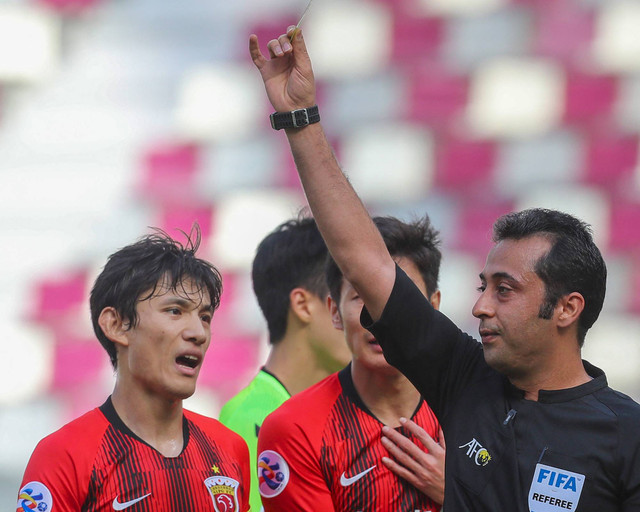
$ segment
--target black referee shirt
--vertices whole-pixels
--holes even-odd
[[[540,391],[538,401],[525,400],[522,391],[512,386],[508,380],[485,363],[481,344],[460,330],[442,314],[434,309],[404,272],[397,267],[396,283],[380,320],[373,324],[365,308],[361,320],[383,347],[385,357],[411,380],[437,415],[443,426],[447,448],[446,461],[445,508],[447,512],[477,511],[496,512],[587,512],[640,511],[640,405],[625,395],[609,388],[603,371],[584,361],[585,369],[593,380],[574,388],[555,391]]]

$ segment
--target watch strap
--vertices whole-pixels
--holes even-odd
[[[320,121],[320,116],[318,106],[314,104],[314,106],[295,110],[287,112],[275,112],[270,115],[271,127],[276,130],[290,128],[301,128]]]

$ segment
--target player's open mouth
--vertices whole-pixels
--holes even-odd
[[[199,357],[192,355],[183,355],[176,357],[176,361],[178,365],[187,367],[192,369],[198,366],[200,359]]]

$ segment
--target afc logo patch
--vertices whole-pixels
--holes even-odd
[[[490,462],[492,458],[488,450],[484,447],[474,438],[469,442],[458,447],[458,448],[462,449],[466,449],[466,455],[475,462],[476,465],[481,466],[486,466]]]
[[[260,495],[266,498],[271,498],[280,494],[285,488],[289,481],[290,473],[288,465],[282,456],[275,451],[265,450],[258,457],[258,483]]]
[[[26,484],[19,492],[17,504],[17,512],[46,512],[50,511],[53,504],[52,495],[46,486],[40,482],[34,481]]]

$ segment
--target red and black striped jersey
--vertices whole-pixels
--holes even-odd
[[[103,405],[78,418],[42,440],[33,452],[24,475],[17,506],[17,512],[110,512],[115,511],[138,512],[243,512],[249,510],[248,498],[250,477],[248,449],[244,440],[216,420],[185,410],[183,418],[184,450],[176,457],[165,457],[129,430],[118,416],[109,398]]]
[[[318,510],[325,512],[410,512],[437,511],[441,508],[427,496],[386,468],[380,460],[389,454],[381,442],[382,423],[370,412],[357,393],[351,378],[351,369],[348,367],[293,397],[266,418],[260,430],[258,445],[258,466],[259,488],[266,512],[288,512]],[[433,438],[438,439],[439,427],[437,419],[425,401],[421,401],[412,418],[419,425]],[[404,435],[412,437],[406,429],[399,428]]]

